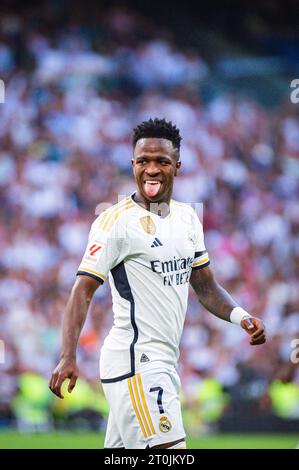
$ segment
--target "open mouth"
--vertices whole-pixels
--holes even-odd
[[[158,193],[160,189],[162,184],[161,181],[155,180],[145,180],[144,183],[144,187],[145,193],[148,197],[152,198],[156,196]]]

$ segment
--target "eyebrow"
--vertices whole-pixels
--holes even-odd
[[[162,155],[157,155],[159,156],[154,156],[153,158],[161,159],[172,160],[172,158],[168,156]],[[152,157],[150,155],[148,155],[142,154],[144,155],[140,155],[136,157],[136,160],[141,159],[147,159]]]

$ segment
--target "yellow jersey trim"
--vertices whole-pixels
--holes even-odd
[[[125,204],[130,201],[130,198],[125,198],[125,199],[107,209],[99,216],[99,222],[98,227],[101,228],[102,228],[105,223],[109,218],[110,215],[115,211]]]
[[[133,207],[133,204],[129,198],[128,200],[121,201],[121,203],[114,206],[105,213],[99,223],[98,227],[104,231],[110,231],[118,217],[120,216],[123,211],[129,209],[127,208]]]
[[[107,219],[107,220],[103,226],[103,230],[108,231],[110,231],[116,221],[123,212],[134,206],[132,203],[128,202],[128,203],[117,210],[117,211],[110,215],[109,219]]]
[[[192,267],[196,267],[201,265],[204,264],[209,261],[209,258],[208,257],[203,260],[199,261],[192,265]]]
[[[102,279],[104,282],[107,278],[107,277],[99,273],[88,268],[82,267],[81,269],[81,265],[78,270],[79,271],[85,271],[87,272],[95,275]]]

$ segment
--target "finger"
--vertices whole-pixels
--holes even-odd
[[[50,388],[52,392],[57,379],[57,373],[53,373],[50,380],[49,384],[49,388]]]
[[[256,325],[256,330],[252,336],[252,337],[256,338],[257,337],[261,334],[265,334],[265,327],[263,323],[261,321],[255,320],[254,324]]]
[[[250,345],[253,346],[264,344],[266,341],[266,339],[264,338],[258,341],[250,342]]]
[[[256,339],[263,334],[264,336],[264,328],[259,328],[258,330],[254,332],[251,336],[251,338]]]
[[[59,373],[55,385],[54,383],[53,392],[54,393],[60,398],[63,399],[64,397],[61,392],[61,387],[63,383],[66,378],[64,375],[61,375]]]
[[[262,340],[266,340],[264,339],[266,338],[264,334],[262,333],[259,337],[255,338],[251,338],[251,341],[255,343],[256,342],[258,342]]]
[[[252,321],[252,319],[248,318],[243,320],[245,328],[247,328],[245,329],[249,331],[253,331],[255,330],[255,326]]]
[[[262,334],[257,338],[251,338],[250,343],[251,345],[262,344],[266,341],[266,338],[264,334]]]
[[[59,381],[56,385],[54,390],[56,391],[54,392],[59,398],[63,399],[65,397],[62,395],[61,388],[63,381]]]
[[[250,344],[260,344],[265,342],[266,340],[265,336],[260,336],[260,337],[256,339],[252,339],[250,340]]]
[[[260,338],[261,336],[265,336],[265,332],[264,329],[260,329],[258,330],[252,334],[251,335],[251,340],[255,340]]]
[[[252,321],[256,328],[261,328],[265,329],[265,325],[264,324],[261,320],[256,318],[252,318]]]
[[[74,388],[75,387],[78,376],[76,375],[72,375],[69,382],[68,388],[68,392],[71,393]]]
[[[64,397],[61,392],[61,386],[56,387],[53,391],[53,392],[58,398],[63,399],[64,399]]]

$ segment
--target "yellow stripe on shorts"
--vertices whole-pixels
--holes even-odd
[[[140,412],[147,432],[147,436],[149,436],[152,434],[149,428],[148,423],[145,416],[143,408],[141,403],[140,398],[139,392],[136,379],[136,376],[133,376],[133,383],[136,399],[137,397],[137,405]]]
[[[145,397],[140,373],[138,374],[137,375],[138,381],[142,399],[142,401],[145,411],[147,417],[151,430],[151,434],[156,434],[152,421],[148,408]]]
[[[128,382],[128,386],[131,399],[134,410],[140,425],[140,427],[143,433],[144,437],[147,437],[147,435],[143,424],[137,407],[136,404],[132,387],[131,379],[129,377]]]
[[[136,374],[138,375],[128,379],[128,384],[130,395],[134,410],[140,425],[142,431],[145,437],[148,437],[156,434],[149,411],[146,401],[140,374]]]

